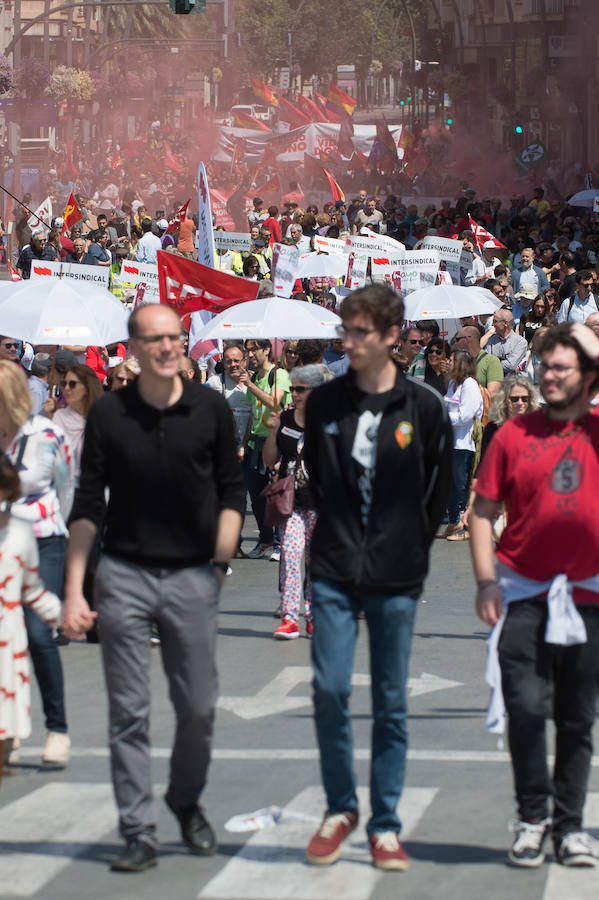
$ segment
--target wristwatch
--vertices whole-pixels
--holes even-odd
[[[211,565],[215,568],[219,569],[226,575],[229,568],[229,563],[223,561],[215,560],[211,560]]]

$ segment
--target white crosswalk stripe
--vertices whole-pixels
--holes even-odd
[[[316,897],[325,897],[329,900],[369,900],[376,884],[382,873],[370,865],[370,855],[362,825],[348,838],[340,860],[332,867],[312,867],[305,864],[306,845],[321,819],[325,807],[324,796],[321,787],[309,787],[287,805],[289,811],[315,817],[313,823],[294,822],[257,832],[215,878],[210,881],[198,896],[204,900],[304,900],[312,900]],[[399,806],[399,813],[403,822],[402,836],[409,835],[437,794],[437,788],[406,788]],[[358,792],[362,823],[368,819],[368,788],[360,788]]]
[[[595,900],[599,895],[599,868],[582,868],[578,869],[565,867],[553,862],[549,866],[549,871],[543,896],[543,900],[589,900]],[[588,793],[583,820],[585,830],[595,839],[599,839],[599,793]]]
[[[110,784],[77,783],[65,784],[54,782],[42,787],[0,809],[0,841],[5,849],[0,855],[0,897],[32,897],[46,884],[69,866],[74,858],[83,854],[104,835],[113,829],[116,823],[116,810]]]

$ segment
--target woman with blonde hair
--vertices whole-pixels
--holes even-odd
[[[138,362],[132,358],[121,363],[109,371],[107,378],[109,391],[119,390],[125,387],[140,374],[141,368]]]
[[[280,361],[280,367],[289,372],[299,364],[298,340],[286,340],[282,349]]]
[[[62,429],[43,415],[31,416],[32,399],[24,372],[11,361],[0,360],[0,449],[18,469],[22,497],[11,505],[11,515],[29,524],[37,542],[40,578],[46,589],[62,598],[67,531],[66,524],[73,500],[73,479],[69,452]],[[30,607],[24,609],[30,651],[43,705],[47,735],[42,755],[42,762],[65,766],[69,757],[70,743],[67,732],[62,666],[57,646],[51,630]],[[10,761],[16,761],[18,750],[14,745]],[[95,382],[99,385],[96,375],[92,372]]]

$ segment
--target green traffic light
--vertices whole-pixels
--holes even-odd
[[[447,121],[447,125],[452,125],[454,121],[453,118],[448,118]]]
[[[406,98],[406,102],[410,102],[412,100],[411,96],[409,96]]]
[[[404,106],[405,105],[405,101],[403,100],[404,99],[400,100],[400,106]]]
[[[515,133],[520,134],[524,133],[523,132],[523,130],[522,126],[518,125],[517,124],[514,128]]]

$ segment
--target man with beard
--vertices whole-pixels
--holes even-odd
[[[509,419],[497,432],[477,473],[476,498],[470,520],[473,563],[477,580],[476,613],[494,629],[490,639],[487,679],[494,691],[487,721],[492,731],[501,732],[506,713],[509,729],[509,743],[518,809],[515,838],[508,855],[511,865],[531,868],[543,864],[545,837],[551,832],[557,862],[565,866],[594,866],[597,855],[581,824],[592,753],[592,738],[599,671],[599,526],[597,520],[597,485],[599,481],[599,418],[591,413],[590,401],[599,373],[599,341],[586,325],[564,323],[549,330],[541,346],[539,374],[545,409]],[[552,717],[555,724],[555,761],[552,775],[548,769],[544,719]],[[497,572],[493,560],[493,522],[504,506],[510,513],[497,547]]]

